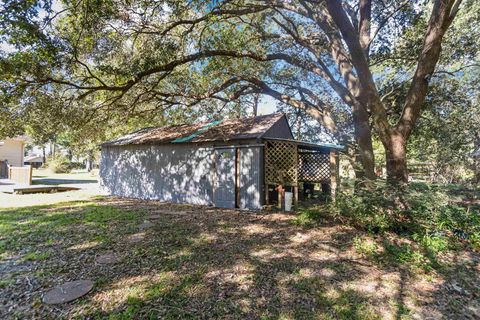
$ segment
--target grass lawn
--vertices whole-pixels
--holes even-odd
[[[68,173],[54,173],[50,170],[41,168],[39,169],[34,169],[32,175],[33,180],[33,184],[96,184],[98,181],[98,174],[96,171],[88,172],[83,170],[75,171]]]
[[[479,316],[480,268],[478,254],[463,250],[447,251],[433,257],[422,253],[412,244],[392,235],[374,238],[341,224],[323,223],[310,228],[300,224],[296,216],[282,213],[259,214],[192,206],[99,197],[95,200],[24,208],[0,209],[0,318],[40,318],[176,319],[193,318],[253,319],[438,319],[459,319]],[[48,289],[63,282],[88,278],[95,282],[94,290],[84,297],[63,305],[47,306],[40,300]],[[96,257],[112,251],[119,260],[113,264],[97,264]]]

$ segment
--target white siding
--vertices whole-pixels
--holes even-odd
[[[23,166],[23,162],[24,142],[20,140],[7,139],[7,140],[0,141],[0,148],[0,161],[4,161],[7,160],[10,166]]]
[[[100,171],[100,182],[103,188],[112,195],[152,200],[157,200],[205,205],[212,205],[213,193],[212,181],[213,165],[212,157],[213,147],[198,147],[194,145],[138,145],[136,146],[102,147],[102,153]]]
[[[262,205],[263,186],[262,175],[262,151],[264,150],[259,147],[250,147],[248,148],[240,148],[240,208],[245,209],[261,209]]]

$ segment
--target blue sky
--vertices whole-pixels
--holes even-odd
[[[273,98],[269,96],[263,95],[259,104],[258,113],[260,115],[273,113],[277,111],[277,101]]]

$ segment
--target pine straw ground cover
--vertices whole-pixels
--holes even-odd
[[[392,235],[373,238],[348,226],[326,221],[313,227],[302,226],[294,214],[275,213],[263,214],[202,207],[106,198],[87,202],[73,202],[50,206],[0,210],[0,318],[39,318],[177,319],[196,318],[248,319],[455,319],[479,317],[479,254],[459,249],[428,258],[418,252],[415,245]],[[95,283],[94,290],[79,300],[63,305],[49,306],[42,303],[42,296],[48,289],[65,282],[80,279],[92,279]],[[119,260],[113,264],[97,264],[95,258],[112,250]]]

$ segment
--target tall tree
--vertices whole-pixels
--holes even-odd
[[[3,87],[13,91],[30,86],[45,90],[53,84],[62,85],[73,101],[82,100],[89,112],[153,113],[171,108],[188,109],[196,106],[220,112],[230,105],[240,103],[248,96],[265,94],[305,112],[338,138],[344,136],[339,131],[338,110],[348,110],[351,116],[362,175],[371,179],[375,178],[372,134],[377,134],[387,152],[388,177],[397,181],[407,181],[407,142],[420,116],[431,78],[439,60],[444,37],[460,8],[462,0],[406,1],[391,0],[383,1],[294,0],[290,1],[269,0],[185,1],[111,1],[64,0],[61,13],[51,12],[51,6],[45,5],[46,17],[42,20],[26,19],[25,24],[38,33],[37,47],[31,45],[32,37],[19,37],[25,33],[16,31],[2,38],[25,50],[6,55],[3,64],[9,71],[4,74]],[[394,108],[387,103],[396,91],[386,91],[380,84],[391,61],[401,61],[405,65],[396,82],[408,86],[399,114],[392,114]],[[24,17],[14,4],[2,11],[4,28]],[[27,73],[24,61],[37,66]],[[403,43],[410,49],[399,57]],[[475,6],[475,0],[465,0],[465,6]]]

